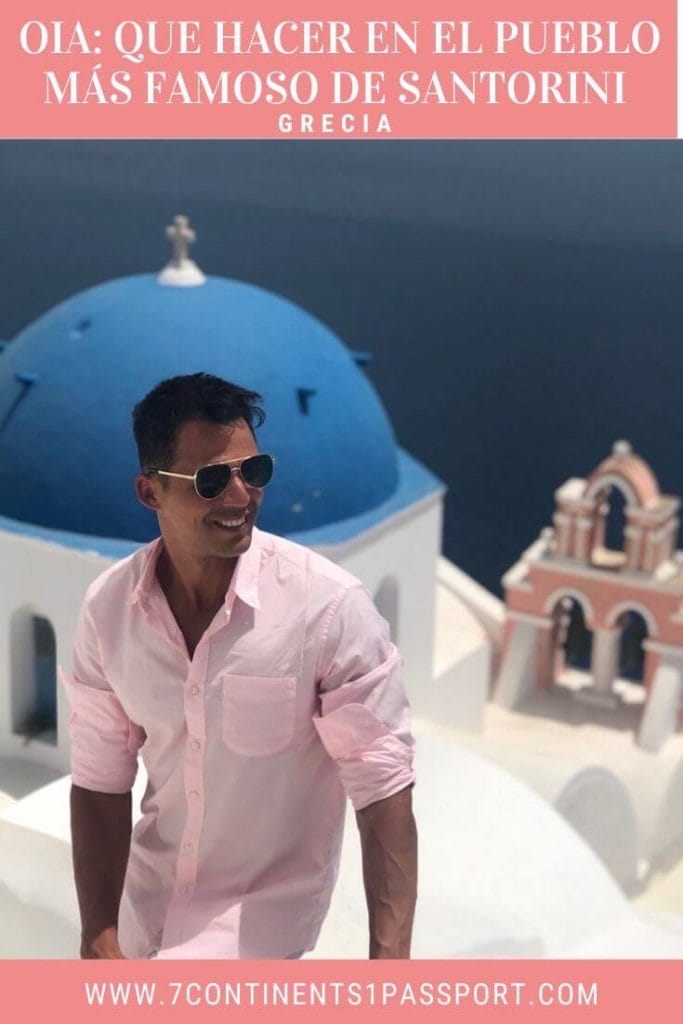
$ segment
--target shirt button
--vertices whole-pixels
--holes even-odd
[[[189,795],[191,799],[195,800],[199,799],[199,795],[198,791],[194,790],[193,790],[191,791],[190,791]]]
[[[193,847],[193,846],[192,842],[188,841],[184,843],[184,847],[185,851],[190,852],[192,851]]]
[[[187,895],[189,892],[189,887],[186,885],[182,885],[179,890],[181,895]]]
[[[198,694],[199,692],[199,688],[197,685],[193,685],[190,689],[190,693],[194,695]]]
[[[196,751],[200,749],[200,742],[196,739],[191,742],[191,748]]]

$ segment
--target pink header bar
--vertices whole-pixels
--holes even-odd
[[[676,5],[674,0],[514,0],[466,0],[458,5],[437,0],[348,3],[296,0],[287,3],[203,0],[156,0],[103,6],[70,0],[37,0],[3,9],[0,60],[3,94],[0,137],[15,138],[676,138]]]

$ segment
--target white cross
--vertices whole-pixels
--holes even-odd
[[[184,261],[188,259],[189,250],[189,246],[195,242],[196,238],[196,232],[189,227],[189,218],[184,215],[175,215],[173,225],[166,227],[166,237],[173,242],[173,257],[172,262],[174,266],[181,267]]]

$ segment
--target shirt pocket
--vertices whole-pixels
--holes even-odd
[[[278,753],[285,749],[292,743],[295,729],[296,694],[296,677],[263,677],[227,674],[222,674],[222,696],[223,702],[222,731],[225,744],[236,753],[248,756],[263,756]]]

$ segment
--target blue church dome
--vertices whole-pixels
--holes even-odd
[[[130,422],[133,405],[162,378],[204,370],[262,393],[268,419],[258,433],[259,446],[277,457],[276,475],[263,503],[259,523],[264,529],[283,534],[300,533],[363,514],[389,500],[399,483],[399,455],[390,423],[378,396],[349,351],[326,326],[293,303],[257,287],[224,278],[208,277],[190,287],[166,285],[154,274],[112,280],[72,296],[24,329],[0,356],[0,514],[16,521],[82,534],[144,542],[157,534],[156,518],[136,501],[132,482],[138,466]]]

